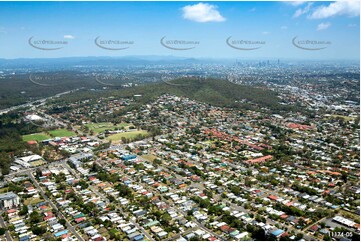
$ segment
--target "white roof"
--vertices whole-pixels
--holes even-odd
[[[29,162],[37,160],[42,159],[42,157],[38,155],[31,155],[29,156],[18,158],[24,162]]]
[[[43,118],[37,115],[28,115],[25,117],[29,120],[35,121],[42,120],[43,120]]]

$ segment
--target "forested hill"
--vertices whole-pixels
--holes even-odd
[[[187,97],[191,99],[211,104],[212,105],[226,107],[238,107],[243,104],[256,105],[272,108],[278,108],[280,100],[275,92],[265,89],[235,84],[225,80],[217,79],[200,79],[196,78],[192,79],[179,79],[171,81],[139,86],[132,89],[127,89],[120,92],[121,96],[132,94],[139,94],[143,95],[145,100],[167,93],[174,95]]]
[[[145,103],[163,94],[171,94],[173,95],[187,97],[194,100],[207,103],[213,105],[223,107],[242,108],[251,109],[268,108],[272,111],[277,112],[282,110],[285,111],[297,110],[299,108],[292,106],[288,106],[280,104],[281,101],[276,92],[263,88],[235,84],[225,80],[218,79],[183,78],[185,79],[178,79],[166,82],[163,82],[144,84],[130,88],[119,89],[115,90],[107,90],[106,95],[109,95],[121,97],[132,97],[135,95],[143,95],[138,100],[139,104]],[[70,102],[82,99],[90,99],[105,95],[98,92],[97,93],[93,93],[86,91],[79,92],[62,97],[63,102]]]

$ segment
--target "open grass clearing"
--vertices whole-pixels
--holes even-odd
[[[116,141],[121,141],[121,140],[123,137],[131,140],[138,136],[139,135],[148,136],[148,132],[145,130],[136,130],[138,131],[122,132],[117,134],[111,135],[106,138],[107,140]]]
[[[34,140],[39,142],[40,141],[46,140],[51,138],[52,137],[47,134],[43,132],[40,133],[36,133],[32,134],[24,135],[22,137],[25,142]]]
[[[86,124],[85,126],[89,128],[91,130],[96,133],[100,133],[105,131],[108,130],[116,130],[122,128],[126,129],[130,126],[133,126],[130,124],[126,123],[122,123],[114,125],[113,123],[108,122],[104,122],[102,123],[94,123]]]

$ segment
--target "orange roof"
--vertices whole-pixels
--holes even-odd
[[[77,223],[81,222],[85,220],[85,217],[81,217],[76,219],[75,220],[76,224]]]
[[[150,199],[153,201],[154,200],[156,200],[160,197],[156,196],[154,196]]]
[[[13,213],[18,211],[15,209],[9,209],[11,210],[7,210],[7,212],[8,214]]]
[[[267,197],[272,200],[277,200],[279,198],[273,195],[271,195]]]
[[[64,239],[65,238],[69,237],[69,234],[64,234],[60,237]]]
[[[313,128],[313,127],[308,125],[304,125],[293,123],[291,123],[286,126],[293,129],[308,130]]]
[[[268,155],[266,156],[260,157],[255,159],[247,160],[246,163],[251,164],[257,163],[261,163],[273,158],[273,156],[272,155]]]
[[[290,201],[292,202],[288,202],[286,205],[286,206],[290,206],[295,202]]]

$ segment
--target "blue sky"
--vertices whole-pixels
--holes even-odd
[[[312,59],[359,59],[360,48],[359,1],[343,2],[185,2],[0,2],[0,58],[42,58],[85,56],[118,56],[141,55],[168,55],[188,57],[223,58],[281,58]],[[127,41],[133,42],[127,49],[115,51],[98,47],[93,41],[99,36],[100,40]],[[181,40],[198,42],[180,46],[194,48],[182,51],[166,48],[160,44],[160,39],[165,36],[165,40]],[[322,50],[312,51],[295,47],[291,40],[297,36],[297,40],[327,41],[327,44],[310,45],[311,48],[326,47]],[[47,51],[35,48],[28,43],[31,36],[35,40],[67,41],[62,45],[37,45],[45,48],[62,47],[61,49]],[[226,39],[231,36],[231,40],[257,42],[256,44],[236,45],[240,47],[260,47],[254,50],[240,50],[226,45]],[[120,45],[113,44],[109,47],[119,47]],[[171,45],[176,48],[181,45]]]

